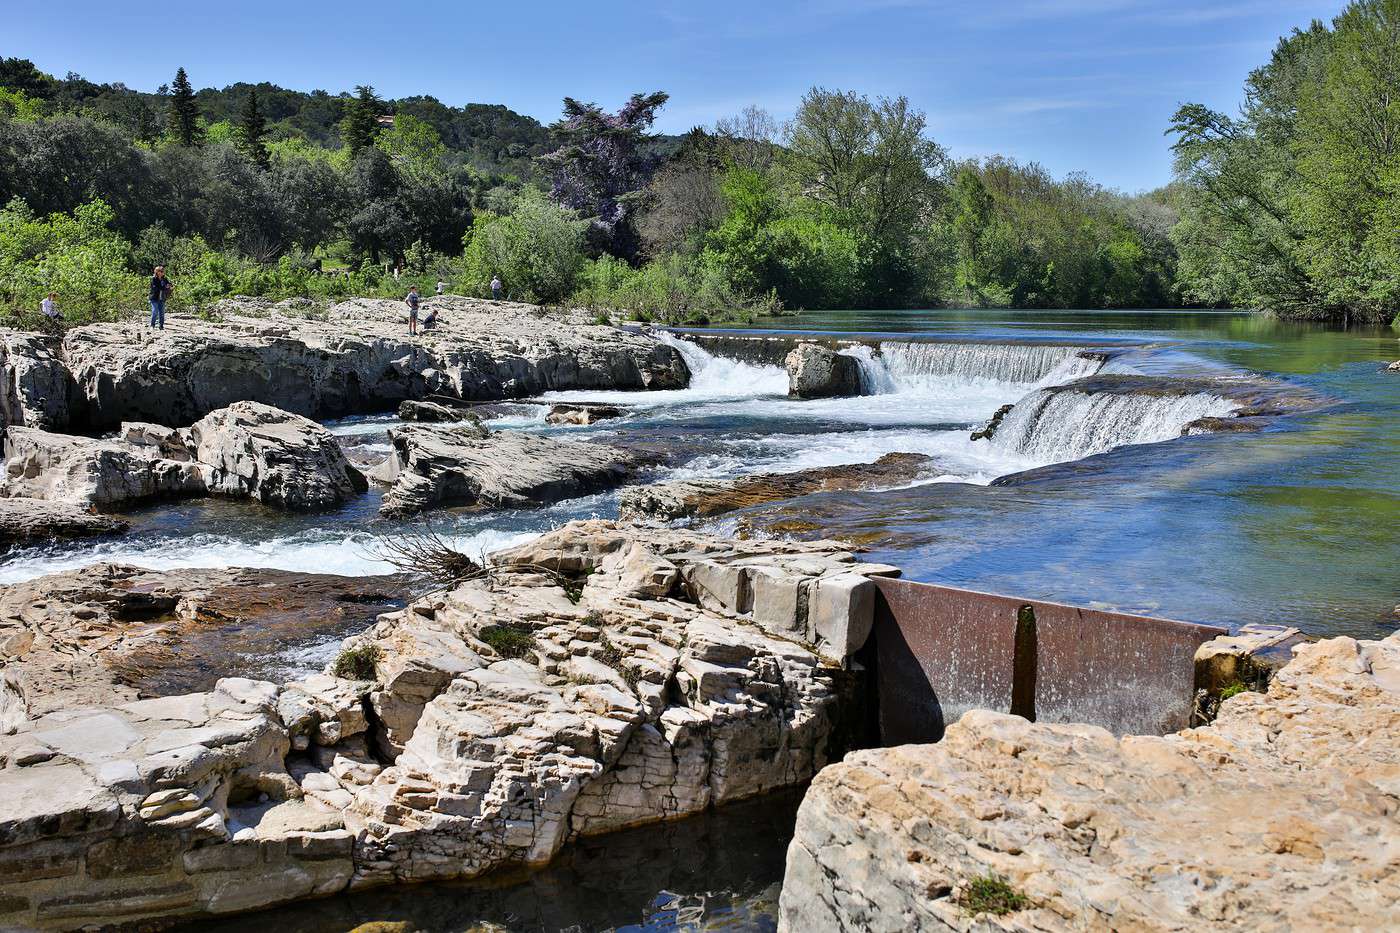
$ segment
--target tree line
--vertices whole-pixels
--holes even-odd
[[[651,132],[666,93],[636,94],[616,112],[565,97],[561,119],[547,128],[498,107],[450,108],[426,97],[384,102],[368,85],[338,96],[252,84],[196,92],[183,69],[154,95],[43,74],[23,59],[0,59],[0,257],[0,296],[11,310],[27,308],[55,284],[81,315],[119,314],[126,280],[160,260],[182,281],[180,300],[198,304],[226,294],[327,296],[395,293],[401,287],[388,268],[448,281],[457,292],[484,295],[493,275],[519,300],[580,305],[669,321],[732,318],[793,309],[977,306],[1106,308],[1199,305],[1263,308],[1289,315],[1389,321],[1400,285],[1393,206],[1400,104],[1393,102],[1400,0],[1361,0],[1329,26],[1315,23],[1283,40],[1270,63],[1251,75],[1238,118],[1186,104],[1172,122],[1177,178],[1159,191],[1126,196],[1077,173],[1057,180],[1038,165],[1002,158],[957,161],[927,135],[925,115],[906,100],[813,87],[785,125],[757,107],[675,138]]]

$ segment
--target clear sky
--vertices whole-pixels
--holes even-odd
[[[1162,132],[1178,103],[1191,100],[1233,109],[1248,71],[1265,61],[1280,35],[1317,17],[1328,21],[1345,5],[1339,0],[865,0],[687,0],[566,0],[369,3],[362,0],[228,0],[142,6],[103,0],[3,0],[0,55],[31,58],[42,69],[153,90],[183,64],[197,87],[266,80],[294,89],[341,91],[368,82],[389,98],[428,93],[449,104],[501,103],[547,122],[556,118],[564,94],[614,107],[635,91],[662,89],[673,95],[657,129],[676,133],[757,104],[786,120],[803,91],[814,84],[880,95],[905,95],[928,115],[930,134],[959,157],[1001,154],[1039,162],[1058,176],[1081,169],[1103,183],[1129,191],[1154,187],[1170,179],[1170,152]]]

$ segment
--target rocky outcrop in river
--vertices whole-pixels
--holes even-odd
[[[480,425],[461,426],[410,425],[389,430],[392,452],[388,461],[373,473],[376,480],[392,484],[380,509],[386,515],[405,516],[443,505],[482,505],[496,507],[520,507],[543,504],[619,485],[639,462],[634,454],[603,445],[561,440],[515,431],[489,432]]]
[[[670,531],[588,522],[573,524],[496,559],[489,575],[412,603],[350,641],[334,669],[360,681],[321,674],[284,685],[227,677],[209,692],[45,711],[0,739],[0,925],[49,928],[235,912],[372,884],[478,875],[497,868],[548,861],[567,839],[680,816],[807,780],[844,748],[857,713],[855,675],[842,665],[870,629],[874,585],[866,577],[893,569],[859,562],[835,543],[734,542]]]
[[[818,468],[782,474],[760,474],[729,479],[705,479],[681,480],[634,486],[624,490],[620,503],[620,514],[624,519],[635,520],[653,519],[667,521],[682,518],[708,518],[756,505],[771,503],[824,491],[867,489],[908,483],[926,474],[933,468],[935,461],[926,455],[913,453],[891,453],[870,464],[853,464]]]
[[[789,378],[789,394],[801,398],[812,398],[861,395],[860,365],[855,357],[837,352],[831,347],[814,343],[801,343],[787,355],[785,363]]]
[[[94,439],[11,426],[8,432],[8,452],[0,497],[37,499],[95,510],[119,511],[148,498],[211,495],[253,499],[268,505],[291,510],[315,510],[335,506],[368,487],[363,475],[348,462],[342,449],[326,429],[309,419],[254,402],[238,402],[201,419],[189,428],[177,429],[146,423],[125,423],[117,437]]]
[[[801,806],[781,898],[781,930],[1119,930],[1168,931],[1213,929],[1348,930],[1393,928],[1400,883],[1394,854],[1400,846],[1400,634],[1380,642],[1339,638],[1300,647],[1264,693],[1244,692],[1224,701],[1215,724],[1166,737],[1114,735],[1093,726],[1039,724],[995,712],[971,711],[948,729],[942,743],[857,752],[818,775]],[[977,913],[998,901],[1003,914]]]
[[[441,314],[442,326],[410,339],[399,302],[366,298],[342,302],[316,318],[291,317],[252,301],[221,303],[221,320],[209,321],[183,316],[171,318],[165,331],[154,334],[133,323],[87,325],[70,329],[61,340],[10,331],[0,333],[5,392],[0,423],[52,430],[98,431],[115,429],[122,421],[146,421],[181,427],[237,401],[252,400],[318,419],[391,409],[402,401],[437,394],[466,399],[521,397],[561,389],[683,389],[690,375],[677,350],[655,339],[596,324],[580,312],[556,313],[525,305],[436,296],[423,303]]]
[[[122,533],[127,530],[127,523],[113,517],[95,514],[72,504],[25,497],[12,498],[0,498],[0,546],[57,538],[72,538]]]

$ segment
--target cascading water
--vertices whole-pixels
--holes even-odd
[[[1085,347],[1060,345],[953,343],[886,341],[879,346],[885,366],[896,383],[902,386],[925,384],[931,380],[952,378],[964,382],[991,382],[1026,384],[1059,384],[1093,374],[1104,365],[1101,358],[1084,355]]]
[[[1229,416],[1238,406],[1236,402],[1205,392],[1175,395],[1083,392],[1072,389],[1039,389],[1015,404],[988,443],[1009,453],[1043,464],[1076,460],[1126,445],[1161,442],[1179,436],[1186,425],[1200,418]]]
[[[842,355],[853,357],[858,361],[862,395],[878,395],[894,393],[899,388],[893,376],[882,358],[878,356],[872,348],[862,343],[840,351]]]

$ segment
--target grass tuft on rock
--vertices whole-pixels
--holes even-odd
[[[1029,905],[1029,901],[1005,880],[994,875],[985,875],[971,881],[963,891],[958,900],[959,905],[970,914],[987,914],[999,916],[1026,909]]]
[[[1219,695],[1220,702],[1237,695],[1250,690],[1248,686],[1241,682],[1236,682],[1222,689]]]
[[[382,651],[378,645],[373,643],[364,643],[342,650],[333,662],[331,673],[338,678],[362,681],[374,680],[377,676],[376,666],[382,655]]]
[[[617,671],[629,688],[635,692],[640,679],[638,671],[628,666],[624,662],[625,656],[621,649],[611,642],[605,634],[601,634],[599,641],[601,650],[598,660]]]
[[[484,627],[478,634],[479,638],[501,657],[509,659],[528,657],[536,646],[536,639],[530,631],[522,627],[510,625],[494,625]]]

